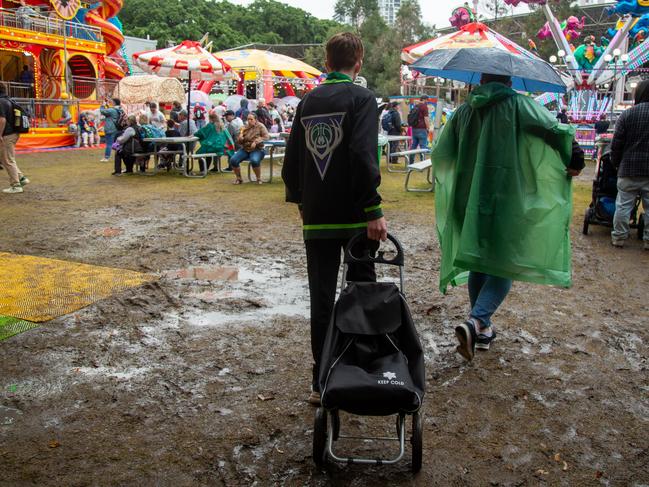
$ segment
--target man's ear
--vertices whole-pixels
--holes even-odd
[[[356,64],[354,68],[354,77],[356,77],[360,72],[362,68],[363,62],[363,61],[361,58]]]

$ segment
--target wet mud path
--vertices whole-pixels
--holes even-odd
[[[332,465],[321,471],[311,463],[313,409],[305,402],[309,386],[308,296],[302,242],[293,208],[283,204],[281,185],[233,188],[226,177],[217,176],[203,182],[158,178],[110,179],[96,169],[96,163],[79,163],[74,194],[63,192],[61,184],[67,177],[57,165],[30,156],[24,164],[44,181],[30,189],[29,199],[3,201],[0,214],[5,222],[19,221],[0,236],[0,249],[158,273],[159,281],[110,298],[0,344],[0,486],[38,486],[389,485],[599,485],[640,486],[649,484],[649,336],[647,303],[649,256],[636,241],[621,251],[610,248],[605,228],[594,227],[587,238],[578,233],[589,181],[579,181],[573,232],[575,286],[567,290],[516,283],[509,299],[495,318],[499,336],[492,349],[467,366],[454,351],[453,325],[464,318],[469,304],[465,289],[454,289],[445,297],[436,290],[439,251],[432,222],[433,202],[403,193],[401,179],[387,180],[384,195],[392,230],[404,243],[407,257],[406,294],[426,352],[428,390],[424,407],[424,468],[416,478],[409,473],[409,449],[400,465],[376,468]],[[393,432],[394,420],[343,416],[343,427],[352,433]],[[198,279],[183,279],[178,269],[235,267],[236,281],[207,273]],[[349,449],[367,451],[368,445],[350,444]],[[385,453],[382,444],[370,451]]]

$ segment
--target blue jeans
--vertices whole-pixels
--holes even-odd
[[[250,152],[240,149],[230,159],[230,166],[234,168],[239,168],[242,161],[249,160],[252,167],[259,167],[261,163],[265,156],[265,152],[261,150],[257,150]]]
[[[424,149],[428,149],[428,129],[412,129],[412,143],[410,149],[413,150],[419,148]],[[410,163],[412,164],[414,161],[414,155],[410,155]]]
[[[202,128],[206,126],[207,122],[205,119],[201,119],[199,120],[195,120],[195,124],[198,131],[199,130]]]
[[[471,306],[471,311],[470,316],[480,321],[481,325],[486,327],[491,326],[491,318],[508,294],[512,286],[512,280],[471,271],[469,275],[468,288]]]
[[[116,138],[116,133],[105,133],[105,144],[106,142],[104,157],[105,159],[109,159],[111,154],[111,148]]]
[[[649,177],[619,177],[617,181],[617,186],[618,192],[616,202],[616,208],[613,223],[612,239],[617,241],[627,239],[630,231],[630,220],[631,214],[635,206],[637,196],[641,197],[643,203],[644,213],[644,230],[643,241],[649,241]]]

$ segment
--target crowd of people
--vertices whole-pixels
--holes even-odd
[[[127,116],[119,99],[115,98],[106,102],[99,111],[104,124],[105,150],[101,162],[108,162],[113,152],[115,164],[112,176],[133,173],[136,166],[143,173],[151,157],[145,155],[151,151],[151,146],[143,139],[195,136],[200,143],[196,155],[207,154],[206,158],[198,158],[201,172],[206,170],[230,172],[235,174],[234,184],[243,184],[240,169],[241,162],[248,160],[256,176],[256,184],[262,184],[260,165],[265,156],[264,143],[274,134],[281,134],[291,126],[295,111],[291,106],[279,107],[262,99],[256,101],[256,107],[251,110],[249,100],[243,98],[236,112],[228,109],[223,103],[210,109],[197,103],[193,106],[190,117],[188,111],[178,102],[173,103],[168,113],[157,102],[146,102],[143,108],[137,112]],[[94,114],[85,111],[79,118],[80,144],[92,146],[98,143]],[[170,168],[181,148],[178,143],[170,143],[160,148],[159,168]],[[221,163],[221,158],[227,158],[227,163]]]

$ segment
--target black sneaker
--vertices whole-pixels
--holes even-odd
[[[485,351],[489,350],[491,342],[496,338],[496,333],[495,329],[492,329],[492,333],[490,336],[480,333],[477,334],[475,347],[476,349]]]
[[[471,320],[468,320],[455,328],[455,334],[460,344],[456,347],[456,351],[464,358],[468,361],[472,360],[475,354],[476,338],[477,338],[474,325]]]
[[[222,168],[221,171],[224,172],[231,172],[233,171],[232,168],[228,167],[224,168]]]

